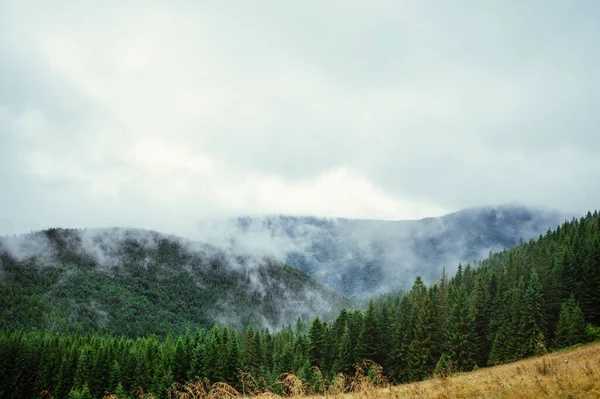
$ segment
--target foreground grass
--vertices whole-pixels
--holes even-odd
[[[425,398],[453,399],[472,398],[600,398],[600,344],[596,343],[536,358],[532,358],[509,364],[483,369],[477,371],[455,375],[445,379],[437,378],[415,383],[380,389],[368,388],[359,392],[337,395],[329,395],[329,397],[350,398]],[[321,398],[325,396],[314,396],[311,398]]]
[[[422,399],[513,398],[600,398],[600,342],[513,363],[450,376],[446,378],[435,377],[424,381],[396,386],[389,386],[380,381],[376,384],[369,378],[360,373],[352,379],[346,380],[341,379],[321,395],[307,395],[308,388],[293,374],[283,375],[278,384],[288,393],[287,398],[306,399],[338,398],[343,399],[396,399],[407,398]],[[169,397],[175,399],[248,398],[227,385],[219,383],[209,387],[199,381],[193,384],[179,385],[169,392]],[[251,398],[282,398],[271,391],[252,395]],[[151,399],[152,395],[137,391],[136,398]],[[117,396],[109,395],[104,399],[117,399]]]

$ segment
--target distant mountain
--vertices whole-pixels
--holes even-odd
[[[467,209],[441,217],[402,221],[358,220],[352,219],[276,216],[254,218],[246,217],[232,220],[207,223],[202,226],[203,239],[247,253],[268,255],[303,270],[316,279],[349,296],[356,298],[364,298],[376,294],[409,287],[416,276],[420,275],[427,281],[435,280],[444,266],[452,274],[460,263],[471,262],[486,258],[491,251],[501,251],[517,245],[520,241],[535,238],[565,221],[565,215],[518,206],[500,206]]]
[[[242,328],[249,323],[262,327],[277,327],[287,323],[294,323],[298,317],[309,319],[316,315],[330,314],[351,303],[342,295],[310,278],[306,273],[276,261],[221,250],[213,246],[151,231],[116,229],[83,230],[51,229],[21,236],[0,238],[0,325],[11,328],[30,327],[57,330],[101,331],[130,336],[137,336],[152,333],[162,335],[170,331],[177,333],[216,323]]]

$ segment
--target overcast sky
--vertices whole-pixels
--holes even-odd
[[[236,1],[51,1],[0,0],[0,235],[56,226],[71,227],[137,226],[190,236],[199,219],[244,214],[286,214],[401,219],[438,215],[467,207],[514,202],[580,214],[600,205],[600,1],[386,1]]]

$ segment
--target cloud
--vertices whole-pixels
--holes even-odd
[[[158,229],[194,237],[197,219],[242,214],[286,213],[307,215],[399,219],[437,215],[465,207],[514,201],[572,212],[584,212],[597,206],[600,193],[591,183],[600,177],[599,136],[600,117],[594,108],[600,99],[598,27],[593,18],[599,5],[537,2],[488,4],[378,1],[284,3],[266,0],[250,6],[227,1],[212,5],[183,1],[176,4],[121,2],[8,2],[0,4],[0,169],[0,184],[10,192],[0,198],[0,234],[58,225],[76,227],[122,225]]]

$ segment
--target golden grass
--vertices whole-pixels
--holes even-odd
[[[579,347],[569,351],[550,354],[542,357],[528,359],[513,363],[452,376],[448,378],[435,378],[420,382],[379,389],[370,389],[360,392],[331,396],[338,398],[398,399],[403,398],[426,399],[499,398],[600,398],[600,343]],[[304,398],[322,398],[325,396],[313,396]]]
[[[202,381],[182,385],[177,383],[169,392],[169,397],[175,399],[209,399],[253,398],[268,399],[281,397],[273,392],[273,388],[277,386],[286,393],[286,398],[303,399],[319,399],[328,398],[351,399],[363,398],[368,399],[392,399],[411,398],[416,399],[519,398],[600,398],[600,342],[536,358],[532,358],[509,364],[453,375],[447,378],[434,378],[424,381],[396,386],[390,386],[381,376],[381,370],[372,365],[367,364],[363,369],[370,369],[370,378],[360,369],[353,378],[347,378],[341,375],[326,389],[316,394],[297,377],[292,374],[283,374],[274,385],[264,390],[249,376],[241,375],[244,382],[243,392],[238,392],[227,384],[217,383],[211,386]],[[138,391],[137,398],[153,398]],[[117,397],[110,395],[104,399],[111,399]]]

